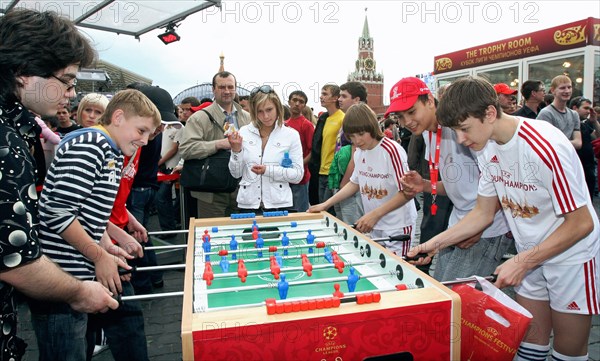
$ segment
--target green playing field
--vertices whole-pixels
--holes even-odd
[[[281,242],[271,239],[265,239],[265,248],[263,252],[263,260],[256,262],[258,258],[257,249],[251,244],[245,244],[239,248],[243,250],[237,257],[244,259],[246,268],[249,272],[263,270],[263,273],[248,276],[244,284],[237,275],[238,266],[236,261],[230,264],[228,272],[233,275],[220,278],[218,275],[223,272],[218,264],[220,257],[216,256],[211,257],[215,278],[210,286],[206,287],[209,291],[228,288],[241,288],[241,289],[208,294],[208,308],[242,305],[260,303],[269,298],[281,299],[277,285],[280,280],[276,280],[271,273],[269,257],[274,254],[265,249],[272,245],[281,246]],[[283,256],[283,251],[279,251],[280,255],[284,257],[281,275],[285,274],[287,282],[291,283],[286,298],[320,296],[333,296],[335,282],[340,285],[340,291],[346,293],[348,289],[346,279],[350,273],[348,265],[343,268],[343,273],[339,273],[337,269],[324,258],[324,249],[315,248],[313,250],[316,256],[311,258],[307,248],[290,249],[288,257]],[[378,289],[366,278],[358,281],[355,291],[367,291]],[[312,276],[308,276],[302,269],[301,254],[307,254],[313,267]],[[321,280],[334,277],[343,279],[337,281],[319,282]],[[306,243],[298,240],[292,240],[289,245],[302,245]],[[294,285],[293,282],[305,282],[307,281],[316,281],[314,283]],[[345,261],[343,251],[338,249],[341,259]],[[290,267],[301,268],[298,270],[286,271]],[[227,255],[227,260],[232,260],[231,255]],[[324,264],[328,268],[321,269]],[[354,273],[360,275],[358,271]]]

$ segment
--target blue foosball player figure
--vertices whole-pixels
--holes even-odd
[[[315,236],[312,234],[312,230],[308,230],[308,235],[306,236],[306,240],[307,244],[311,245],[314,244],[315,240]],[[308,253],[312,253],[314,252],[313,247],[309,247],[308,249]]]
[[[278,253],[280,252],[275,252],[275,254],[274,255],[277,262],[280,267],[283,267],[283,257]]]
[[[286,279],[286,275],[285,274],[281,274],[280,276],[280,280],[277,285],[279,291],[280,297],[282,300],[287,298],[287,295],[289,287],[289,283]]]
[[[222,272],[224,272],[225,273],[229,271],[229,263],[226,256],[222,256],[220,263],[220,268],[221,266]]]
[[[263,256],[262,249],[264,246],[264,239],[259,235],[257,239],[256,240],[256,248],[258,249],[257,253],[257,257],[262,258]]]
[[[290,242],[288,235],[287,237],[287,232],[284,231],[281,240],[281,244],[284,248],[285,247],[289,246]],[[283,255],[286,256],[288,256],[288,250],[286,249],[284,249]]]
[[[350,273],[348,277],[347,282],[349,292],[354,292],[356,287],[356,285],[359,279],[359,276],[355,274],[355,271],[354,267],[350,267],[349,270]]]
[[[333,263],[333,257],[331,251],[328,247],[325,247],[324,252],[324,257],[328,262],[329,263]]]
[[[231,238],[229,245],[230,245],[230,250],[233,251],[237,250],[238,248],[238,243],[236,239],[235,240],[235,235],[232,235]],[[232,256],[232,260],[237,260],[237,253],[232,253],[231,256]]]
[[[202,247],[205,253],[211,252],[211,247],[210,238],[205,238],[203,244],[202,242]],[[205,262],[209,262],[210,260],[210,255],[206,254],[205,257]]]

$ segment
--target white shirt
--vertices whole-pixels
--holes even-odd
[[[454,225],[463,218],[475,207],[480,173],[477,163],[476,156],[467,148],[458,143],[455,132],[452,128],[442,127],[442,137],[440,145],[440,160],[439,168],[442,181],[447,195],[453,203],[453,208],[449,220],[449,227]],[[482,233],[482,238],[488,238],[500,236],[508,232],[509,228],[503,213],[500,211],[495,214],[494,222]],[[432,139],[430,145],[429,137],[430,131],[423,131],[423,138],[426,144],[425,157],[425,161],[429,161],[430,148],[435,148],[437,133],[432,133]]]
[[[365,213],[370,212],[388,201],[401,190],[400,178],[408,171],[407,156],[403,148],[396,142],[384,137],[374,149],[366,150],[356,149],[354,156],[355,162],[355,169],[349,181],[359,185]],[[384,216],[375,224],[374,229],[383,231],[396,230],[406,226],[414,226],[417,218],[417,213],[414,201],[410,200],[403,206],[396,209]]]
[[[173,143],[178,143],[181,138],[183,128],[170,125],[166,125],[163,131],[162,141],[161,148],[161,157],[165,155],[174,145]],[[166,168],[172,169],[176,167],[180,161],[181,157],[179,149],[175,155],[174,155],[164,163]]]
[[[519,252],[532,248],[541,243],[564,222],[564,215],[581,207],[587,207],[593,219],[594,229],[590,234],[565,251],[549,259],[544,263],[569,265],[585,263],[596,255],[599,248],[599,223],[586,186],[582,165],[572,145],[562,132],[549,123],[519,118],[519,124],[514,136],[510,141],[502,145],[490,140],[485,148],[478,153],[478,160],[482,174],[479,185],[479,194],[486,197],[498,196],[515,239],[516,247]]]

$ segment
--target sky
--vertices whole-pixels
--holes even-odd
[[[270,84],[280,96],[287,97],[291,91],[301,89],[309,96],[309,105],[320,111],[318,96],[323,85],[327,83],[343,84],[353,69],[358,55],[358,39],[361,35],[366,13],[371,36],[374,40],[374,57],[378,71],[384,73],[384,92],[387,105],[389,89],[401,78],[433,71],[433,61],[435,56],[544,29],[589,17],[600,18],[600,6],[598,1],[462,1],[314,1],[252,1],[248,0],[223,1],[221,10],[214,7],[187,17],[176,30],[181,37],[180,42],[164,45],[157,37],[164,29],[155,30],[143,35],[137,41],[134,37],[87,29],[82,29],[92,40],[102,59],[153,80],[153,84],[164,88],[174,97],[180,92],[192,86],[211,81],[219,66],[219,54],[225,55],[225,69],[235,74],[239,85],[248,89],[260,84]]]

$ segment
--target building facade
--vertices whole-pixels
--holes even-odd
[[[515,89],[520,89],[521,84],[527,80],[540,80],[545,83],[546,89],[550,89],[550,82],[555,76],[563,74],[571,78],[573,86],[573,96],[581,95],[593,100],[596,105],[600,102],[600,19],[590,18],[530,33],[434,57],[434,69],[437,85],[442,86],[466,75],[478,75],[486,78],[492,83],[504,82]]]

